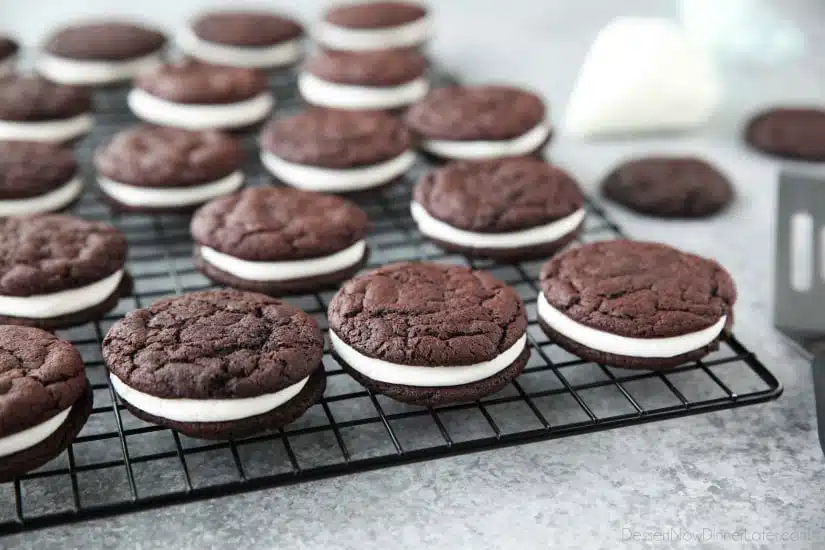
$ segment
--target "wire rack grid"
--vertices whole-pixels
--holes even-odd
[[[464,264],[487,270],[514,287],[528,306],[530,359],[524,374],[500,392],[479,401],[431,409],[403,405],[364,389],[342,371],[338,358],[328,351],[323,358],[329,384],[323,400],[296,422],[279,431],[236,441],[210,442],[192,439],[137,419],[120,404],[108,382],[99,348],[107,329],[125,313],[165,297],[212,287],[194,268],[187,219],[179,216],[113,215],[89,190],[74,211],[85,218],[110,221],[126,234],[130,246],[127,267],[134,279],[134,296],[122,299],[117,309],[101,321],[59,332],[81,350],[94,392],[94,411],[79,437],[59,458],[11,483],[0,484],[0,535],[160,506],[533,441],[550,439],[758,403],[779,397],[781,384],[734,336],[706,359],[663,372],[618,370],[576,358],[550,343],[536,323],[537,276],[542,262],[499,265],[446,253],[421,238],[409,213],[410,185],[425,166],[422,162],[408,177],[408,181],[360,202],[373,221],[370,268],[390,262],[417,259]],[[77,149],[92,190],[91,154],[96,146],[120,129],[135,122],[125,107],[124,92],[109,92],[97,98],[99,114],[95,130]],[[589,201],[582,242],[617,238],[623,234],[596,203]],[[288,298],[290,302],[308,312],[326,330],[326,309],[333,291]],[[283,75],[272,80],[280,115],[300,108],[292,75]],[[269,184],[257,159],[254,135],[246,137],[250,160],[246,171],[251,185]],[[436,75],[443,84],[450,77]]]

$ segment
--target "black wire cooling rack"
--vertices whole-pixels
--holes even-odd
[[[477,402],[431,409],[403,405],[367,391],[343,372],[336,357],[328,352],[323,359],[329,382],[323,401],[282,431],[241,440],[217,443],[192,439],[136,419],[118,403],[106,377],[99,346],[107,330],[122,314],[167,296],[208,288],[212,285],[194,269],[187,219],[173,216],[112,215],[93,193],[90,160],[94,147],[134,120],[125,107],[124,92],[107,92],[98,98],[97,128],[78,148],[89,190],[74,211],[82,217],[111,221],[126,234],[130,246],[127,266],[134,279],[134,296],[122,299],[117,310],[103,320],[59,333],[77,345],[85,360],[95,399],[93,413],[77,440],[58,459],[12,483],[0,484],[0,535],[200,499],[527,442],[556,438],[741,406],[777,398],[783,389],[775,377],[733,336],[723,343],[720,350],[703,360],[664,372],[619,370],[584,361],[551,344],[536,323],[537,278],[541,261],[502,266],[445,253],[422,239],[409,215],[410,185],[423,165],[410,175],[409,181],[360,202],[375,224],[369,241],[372,251],[370,267],[394,261],[418,259],[465,264],[484,269],[513,286],[527,303],[531,356],[524,374],[502,391]],[[591,200],[581,241],[605,240],[623,236],[621,231]],[[293,297],[288,300],[309,313],[326,329],[325,311],[333,292]],[[273,79],[280,114],[299,108],[292,74]],[[245,137],[251,155],[247,173],[251,184],[266,184],[267,179],[257,159],[254,135]]]

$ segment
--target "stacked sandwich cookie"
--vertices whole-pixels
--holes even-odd
[[[732,324],[736,290],[730,275],[714,261],[680,251],[662,244],[618,240],[585,245],[552,258],[543,266],[540,276],[541,293],[538,298],[537,312],[540,324],[551,340],[572,353],[587,360],[618,367],[652,369],[673,367],[699,359],[715,349]]]
[[[296,419],[321,398],[326,385],[325,373],[322,366],[323,338],[319,328],[310,316],[296,308],[264,295],[231,291],[205,291],[160,301],[149,307],[130,312],[110,329],[103,342],[103,355],[113,387],[128,409],[138,418],[173,429],[189,436],[210,439],[240,438],[281,427]]]
[[[527,319],[523,303],[514,290],[488,274],[456,265],[422,263],[391,264],[363,274],[344,284],[329,304],[330,340],[345,369],[357,380],[368,388],[403,402],[427,406],[436,406],[475,400],[500,390],[522,372],[530,354],[526,338]]]
[[[346,3],[330,8],[314,29],[314,38],[324,49],[346,51],[365,51],[398,48],[413,48],[421,46],[429,39],[431,32],[431,22],[427,8],[419,2],[381,1],[360,1]]]
[[[53,83],[40,77],[11,75],[0,79],[0,140],[42,141],[60,143],[70,142],[87,134],[93,124],[91,96],[86,89]]]
[[[85,375],[81,356],[71,343],[59,339],[51,333],[32,327],[0,325],[0,483],[5,483],[48,462],[67,448],[80,431],[90,415],[92,407],[92,393]]]

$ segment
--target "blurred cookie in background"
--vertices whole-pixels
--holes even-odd
[[[0,77],[14,72],[16,66],[19,49],[18,43],[10,37],[0,35]]]
[[[83,189],[83,181],[71,150],[52,143],[19,141],[0,141],[0,217],[60,211],[69,207],[78,199]]]
[[[323,47],[330,50],[353,51],[364,51],[394,48],[412,48],[420,46],[429,40],[432,30],[432,23],[427,6],[419,2],[381,1],[362,1],[360,2],[341,2],[328,9],[323,18],[314,28],[313,37]]]
[[[759,151],[776,156],[791,159],[814,162],[825,162],[825,108],[775,107],[762,112],[750,120],[745,131],[745,139],[748,144]]]

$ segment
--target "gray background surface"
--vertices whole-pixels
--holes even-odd
[[[736,333],[782,380],[786,392],[779,401],[765,405],[454,458],[151,511],[0,539],[0,547],[41,549],[74,547],[171,548],[241,547],[318,548],[653,548],[674,546],[672,542],[627,540],[632,532],[678,538],[679,548],[822,548],[825,543],[825,463],[817,439],[809,366],[771,326],[776,163],[744,151],[737,140],[744,118],[755,109],[774,102],[825,101],[825,5],[815,0],[773,1],[774,5],[804,29],[808,47],[804,57],[773,65],[728,60],[722,64],[727,94],[724,107],[707,128],[682,137],[582,144],[561,137],[551,146],[550,155],[591,187],[618,159],[633,153],[665,150],[702,153],[717,161],[736,182],[740,199],[727,215],[703,224],[651,222],[611,208],[611,212],[633,237],[661,240],[718,259],[731,270],[741,294],[736,310]],[[470,82],[505,81],[533,87],[546,95],[555,114],[560,116],[588,46],[599,29],[614,16],[624,14],[678,16],[678,3],[655,0],[507,0],[443,0],[437,2],[438,36],[432,48],[438,60]],[[31,45],[52,25],[69,17],[116,12],[143,16],[169,28],[195,9],[216,2],[0,0],[0,27],[13,31]],[[316,16],[323,1],[270,2],[310,19]],[[732,541],[724,535],[745,530],[745,535]]]

